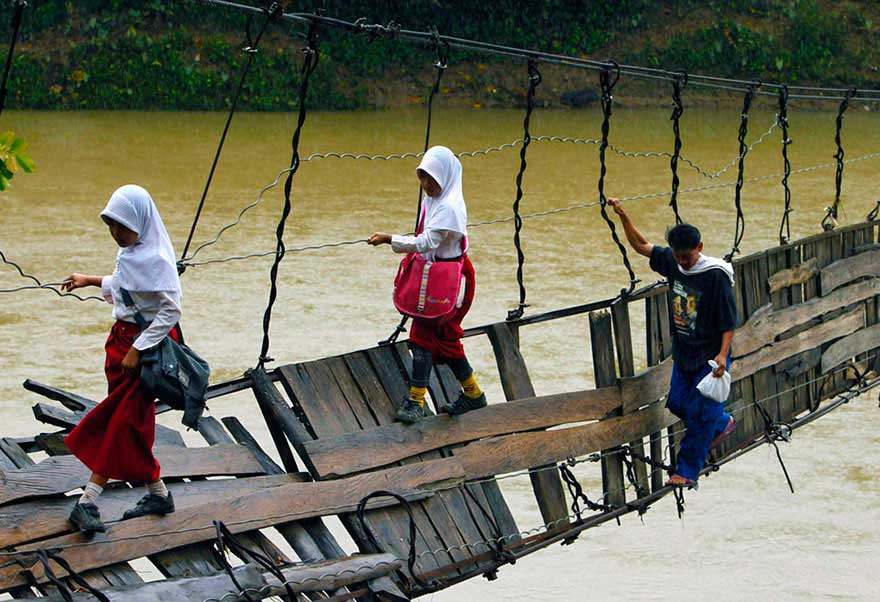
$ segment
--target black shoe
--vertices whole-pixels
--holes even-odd
[[[92,535],[96,532],[105,532],[106,528],[100,517],[100,513],[97,506],[92,503],[77,503],[74,506],[68,519],[71,524],[78,530],[86,535]]]
[[[424,406],[413,400],[406,397],[396,412],[395,416],[395,420],[406,424],[412,424],[429,415]]]
[[[135,507],[126,511],[123,516],[123,520],[126,520],[147,515],[165,515],[174,512],[175,508],[171,492],[169,491],[167,497],[149,493],[140,499]]]
[[[471,398],[465,395],[462,391],[459,397],[450,405],[445,406],[443,411],[451,415],[458,415],[477,409],[482,408],[487,406],[487,402],[485,393],[481,393],[481,395],[476,398]]]

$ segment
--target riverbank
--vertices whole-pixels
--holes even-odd
[[[604,6],[574,7],[565,2],[544,2],[540,7],[505,1],[462,11],[451,0],[427,7],[415,4],[393,14],[366,1],[327,7],[328,14],[351,20],[367,14],[370,22],[387,23],[393,20],[409,28],[427,30],[436,25],[441,33],[514,46],[602,60],[610,56],[622,62],[725,76],[814,85],[880,87],[880,7],[858,2],[833,3],[816,0],[741,2],[732,0],[707,2],[681,0],[665,3],[661,9],[644,0],[627,0],[609,8]],[[190,0],[172,4],[157,1],[71,2],[49,0],[27,9],[11,74],[8,107],[32,109],[131,109],[224,110],[230,105],[246,56],[240,49],[248,44],[243,15]],[[425,104],[435,75],[433,50],[400,40],[374,39],[326,29],[320,38],[321,61],[311,83],[311,107],[330,110],[394,108]],[[528,82],[525,64],[502,58],[453,50],[441,86],[442,100],[451,106],[485,108],[522,106]],[[241,111],[288,111],[296,108],[302,31],[288,22],[269,25],[242,92]],[[535,99],[540,107],[581,107],[597,101],[599,80],[594,72],[543,64],[544,80]],[[670,87],[662,82],[623,82],[617,90],[617,99],[633,106],[668,106]],[[689,89],[684,93],[686,105],[731,106],[741,102],[734,95]],[[257,18],[250,26],[252,42],[263,22]],[[0,9],[0,22],[9,22],[11,7]]]

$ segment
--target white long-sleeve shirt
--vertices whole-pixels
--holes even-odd
[[[157,292],[130,292],[131,298],[144,319],[150,322],[149,326],[138,335],[133,344],[135,348],[141,351],[149,348],[159,343],[179,321],[182,313],[181,308],[180,297],[179,293]],[[113,274],[102,278],[102,294],[106,301],[113,305],[113,317],[127,322],[136,323],[134,317],[136,310],[127,306],[124,301],[119,287]]]
[[[445,259],[456,258],[462,254],[461,241],[462,237],[460,233],[449,230],[428,229],[416,236],[404,235],[392,235],[391,244],[393,252],[404,253],[417,252],[429,259]]]

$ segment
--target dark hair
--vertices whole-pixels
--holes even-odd
[[[681,223],[667,230],[666,239],[670,246],[675,251],[686,251],[694,249],[701,243],[701,233],[695,226],[685,223]]]

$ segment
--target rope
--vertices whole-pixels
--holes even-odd
[[[844,162],[844,150],[842,146],[841,133],[844,114],[848,108],[850,100],[855,96],[857,92],[856,88],[850,88],[845,94],[839,105],[836,120],[835,142],[837,146],[837,151],[834,156],[837,161],[837,167],[835,177],[835,198],[832,206],[826,208],[826,214],[821,223],[823,230],[829,231],[835,228],[838,222],[841,190]]]
[[[56,586],[58,592],[66,602],[74,602],[73,593],[65,583],[59,579],[49,563],[50,559],[57,563],[61,568],[67,572],[69,578],[101,602],[110,602],[109,598],[100,591],[89,584],[79,573],[75,571],[65,559],[51,550],[41,549],[37,551],[37,558],[42,565],[46,576],[52,584]]]
[[[522,227],[522,219],[519,213],[520,202],[523,196],[522,181],[527,166],[526,157],[527,150],[531,140],[531,135],[529,130],[531,114],[534,108],[534,99],[537,86],[542,82],[542,77],[534,61],[528,61],[529,86],[526,98],[526,110],[523,122],[524,140],[520,152],[520,166],[516,178],[516,195],[513,205],[513,217],[515,229],[514,236],[514,242],[518,262],[516,275],[519,292],[519,300],[518,307],[508,311],[507,320],[521,318],[527,305],[526,300],[526,291],[523,278],[523,266],[525,258],[521,245],[520,234]]]
[[[670,165],[672,173],[672,186],[670,202],[669,204],[673,211],[675,218],[675,224],[681,224],[682,220],[679,214],[677,201],[679,184],[679,179],[677,171],[682,143],[680,132],[680,119],[684,111],[681,96],[681,91],[682,87],[687,85],[687,74],[683,73],[681,78],[674,79],[672,83],[673,93],[672,91],[673,108],[671,119],[673,123],[674,143],[674,150],[670,161]]]
[[[293,177],[300,167],[299,152],[299,145],[301,132],[306,118],[307,108],[306,102],[309,80],[319,61],[319,55],[317,47],[317,26],[313,24],[309,29],[307,46],[304,50],[304,59],[300,74],[299,107],[297,125],[292,138],[292,158],[284,188],[284,194],[285,200],[282,215],[276,230],[276,256],[270,271],[270,279],[271,285],[268,303],[264,313],[263,324],[263,337],[258,367],[263,368],[265,363],[273,359],[268,356],[269,344],[269,330],[273,306],[277,296],[277,276],[280,263],[285,254],[285,248],[283,236],[287,218],[292,210],[290,195]]]
[[[182,274],[186,267],[182,261],[187,255],[192,240],[226,139],[233,117],[236,111],[241,93],[254,58],[258,52],[259,44],[270,22],[278,20],[283,13],[283,7],[277,2],[273,2],[269,8],[265,10],[265,20],[255,39],[252,42],[250,31],[253,15],[248,16],[245,31],[248,44],[241,50],[247,57],[241,73],[240,79],[232,101],[225,125],[204,187],[203,192],[178,265],[178,272]]]
[[[435,50],[436,58],[433,64],[436,70],[436,79],[428,97],[427,118],[424,147],[422,156],[426,153],[429,147],[432,121],[432,111],[434,98],[439,90],[442,78],[448,66],[449,45],[440,41],[439,33],[434,27],[435,41]],[[393,332],[387,339],[379,341],[379,345],[387,345],[395,343],[401,333],[406,331],[405,325],[410,317],[402,314],[400,321]],[[418,188],[417,207],[415,220],[414,231],[418,230],[422,211],[423,191],[420,184]]]
[[[286,580],[278,565],[262,553],[252,550],[240,543],[237,539],[222,521],[213,520],[216,535],[213,550],[216,558],[221,562],[229,577],[242,596],[249,602],[253,601],[247,590],[243,588],[236,578],[233,569],[228,560],[226,553],[227,547],[243,560],[251,559],[270,572],[281,581],[291,602],[296,601],[296,595]]]
[[[791,165],[788,156],[788,147],[792,142],[788,135],[787,105],[789,96],[788,88],[784,85],[779,92],[779,113],[777,117],[782,133],[782,153],[784,169],[784,174],[781,181],[784,191],[784,209],[779,232],[779,237],[780,245],[785,245],[789,243],[791,239],[791,234],[789,218],[791,211],[791,192],[788,184],[788,180],[791,172]]]
[[[620,66],[611,61],[600,73],[601,102],[603,114],[603,119],[601,129],[601,141],[599,149],[600,173],[598,182],[599,202],[602,217],[610,229],[611,235],[622,256],[624,264],[629,274],[630,282],[629,290],[623,289],[621,293],[624,296],[632,292],[639,281],[636,277],[629,261],[626,249],[618,237],[614,222],[608,215],[606,206],[607,200],[605,195],[604,184],[606,172],[606,152],[610,127],[610,120],[612,113],[613,89],[620,76]],[[616,72],[612,79],[612,66]]]
[[[745,156],[748,151],[745,142],[748,126],[748,114],[757,89],[761,84],[757,82],[750,85],[744,96],[738,139],[739,143],[740,155],[738,163],[738,169],[734,200],[737,214],[733,244],[731,250],[724,258],[729,264],[740,250],[739,246],[744,235],[745,225],[745,220],[741,205],[741,193],[743,182]]]
[[[27,0],[13,0],[14,10],[12,21],[12,29],[13,31],[1,82],[0,83],[0,114],[2,114],[8,92],[7,85],[8,79],[12,64],[16,44],[20,33],[23,11],[27,4]]]
[[[416,543],[416,525],[410,502],[400,495],[386,490],[380,490],[371,493],[361,499],[357,506],[356,513],[358,519],[363,529],[371,543],[377,551],[382,549],[375,537],[374,533],[366,522],[365,511],[367,502],[371,499],[377,497],[392,497],[402,504],[409,518],[409,549],[407,557],[407,565],[413,581],[421,587],[428,589],[431,585],[415,573],[416,553],[415,547]],[[404,575],[407,580],[410,580],[408,576]]]

